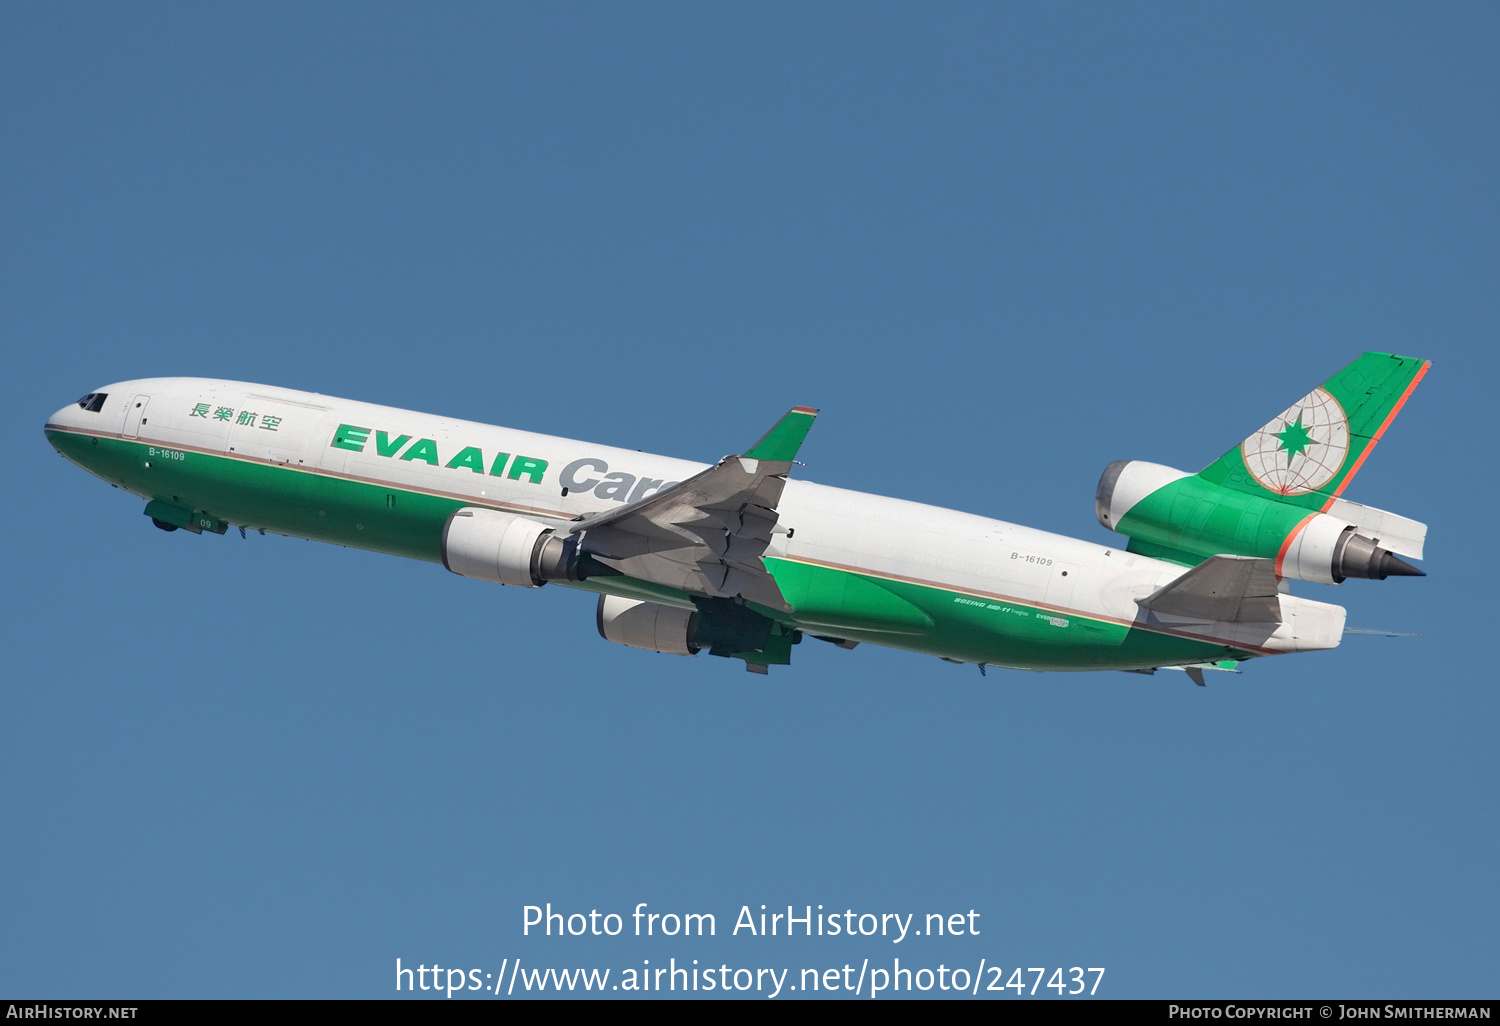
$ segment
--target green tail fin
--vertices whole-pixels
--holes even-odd
[[[1315,510],[1324,509],[1345,489],[1429,367],[1428,361],[1382,353],[1365,353],[1198,474],[1209,482],[1252,494],[1274,496],[1283,502]]]

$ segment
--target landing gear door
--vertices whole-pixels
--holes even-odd
[[[134,438],[138,437],[141,425],[145,416],[150,397],[149,395],[138,395],[129,401],[126,411],[124,427],[122,433],[125,438]]]

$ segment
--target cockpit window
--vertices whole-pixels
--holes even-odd
[[[77,405],[84,410],[90,412],[100,412],[104,403],[107,398],[107,393],[91,393],[79,399]]]

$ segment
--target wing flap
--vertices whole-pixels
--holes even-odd
[[[675,486],[609,512],[576,520],[565,527],[565,533],[582,533],[582,546],[588,554],[632,577],[711,597],[742,598],[782,611],[791,610],[762,561],[779,518],[776,510],[795,455],[817,411],[797,406],[785,416],[744,456],[731,456]]]

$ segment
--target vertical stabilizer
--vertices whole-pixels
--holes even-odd
[[[1315,511],[1326,509],[1344,490],[1429,367],[1429,361],[1383,353],[1366,353],[1278,415],[1197,475],[1206,481],[1251,494],[1273,496],[1279,501]]]

